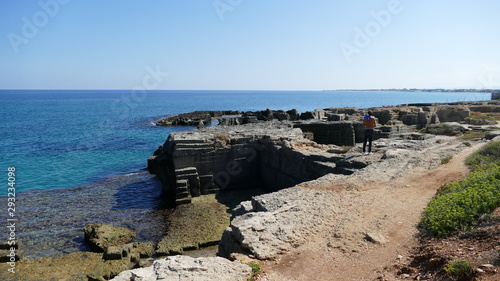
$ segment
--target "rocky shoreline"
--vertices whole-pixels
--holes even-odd
[[[217,257],[195,258],[177,256],[154,260],[165,255],[176,255],[207,245],[218,245],[218,255],[233,260],[276,260],[281,254],[306,243],[309,238],[322,229],[338,227],[338,222],[324,218],[335,218],[337,195],[321,188],[327,185],[344,186],[353,181],[364,181],[375,173],[380,181],[397,178],[408,169],[435,167],[444,158],[466,148],[468,142],[483,138],[492,139],[499,135],[495,120],[500,114],[500,101],[485,101],[444,104],[418,104],[376,108],[372,109],[380,124],[376,131],[375,155],[361,157],[359,144],[363,130],[360,120],[366,110],[351,108],[333,108],[301,113],[295,111],[227,112],[199,112],[190,117],[182,116],[184,121],[158,121],[164,125],[200,125],[198,130],[171,134],[158,154],[148,159],[148,169],[162,181],[166,200],[177,207],[178,213],[187,212],[169,225],[171,229],[188,229],[186,234],[169,233],[158,245],[132,243],[132,238],[115,245],[102,247],[103,253],[74,253],[60,259],[58,263],[67,264],[73,280],[108,280],[116,276],[116,280],[173,280],[191,270],[190,280],[247,280],[253,273],[249,266]],[[20,272],[17,280],[40,280],[39,270],[54,264],[55,258],[33,260],[20,260],[18,267],[33,267]],[[235,206],[220,198],[230,192],[246,192],[253,195],[265,192]],[[474,140],[459,140],[457,135],[480,133]],[[99,264],[99,269],[83,269],[83,263]],[[216,117],[221,125],[205,128]],[[204,225],[209,226],[201,235],[192,235]],[[454,136],[435,136],[436,131]],[[384,240],[375,233],[371,240]],[[142,267],[134,270],[117,273],[133,267]],[[206,116],[203,120],[192,116]]]
[[[163,184],[165,193],[173,205],[189,203],[191,198],[225,190],[250,188],[262,185],[266,191],[274,191],[318,178],[330,173],[339,174],[353,174],[356,170],[366,167],[366,163],[349,161],[343,152],[363,141],[364,129],[361,120],[367,110],[352,108],[329,108],[299,114],[296,110],[247,112],[236,115],[223,115],[218,118],[221,125],[190,131],[171,134],[158,152],[148,159],[148,170],[159,177]],[[413,104],[369,109],[378,120],[379,125],[375,131],[375,139],[395,139],[420,140],[432,137],[435,133],[455,136],[468,132],[485,132],[484,126],[494,126],[497,122],[495,117],[500,115],[500,102],[496,100],[477,102],[462,102],[446,104]],[[193,116],[220,116],[221,112],[196,112]],[[306,153],[294,148],[306,146],[321,148]],[[184,115],[178,118],[186,119]]]

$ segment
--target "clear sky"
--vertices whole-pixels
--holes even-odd
[[[496,0],[308,0],[136,0],[2,0],[0,6],[0,89],[131,89],[137,87],[152,89],[218,90],[300,90],[398,88],[500,88],[500,1]]]

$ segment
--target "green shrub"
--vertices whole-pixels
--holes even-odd
[[[249,265],[252,269],[253,274],[258,274],[262,272],[262,269],[260,264],[256,262],[250,262],[246,264]]]
[[[463,136],[460,137],[460,139],[468,140],[473,139],[481,139],[485,137],[486,136],[486,132],[474,131],[466,131]]]
[[[250,262],[245,264],[251,267],[252,271],[252,275],[248,280],[248,281],[252,281],[255,280],[258,274],[262,273],[262,269],[261,265],[257,262]]]
[[[473,272],[471,264],[468,261],[456,259],[452,259],[454,260],[449,261],[445,267],[444,266],[444,271],[451,277],[456,279],[468,276],[471,276]]]
[[[500,165],[500,141],[495,141],[487,144],[479,150],[473,153],[467,158],[465,163],[470,167],[475,170],[480,169],[480,166],[485,165],[493,164]]]
[[[469,119],[484,120],[493,119],[495,119],[491,117],[486,115],[478,115],[474,116],[466,118],[466,120]]]
[[[489,113],[471,112],[471,116],[467,117],[464,121],[469,124],[478,125],[492,125],[497,124],[498,116],[498,114],[494,113]]]
[[[441,159],[441,164],[446,164],[450,162],[453,157],[453,155],[450,155],[446,157]]]
[[[478,125],[492,125],[497,124],[497,121],[493,117],[485,115],[478,115],[480,116],[476,116],[465,118],[464,122],[465,121],[467,124]]]
[[[419,225],[422,231],[430,235],[440,237],[446,236],[453,232],[469,226],[477,224],[477,219],[483,214],[493,211],[496,207],[500,206],[500,166],[492,164],[489,168],[477,171],[471,174],[463,180],[459,182],[453,182],[440,189],[436,197],[430,202],[424,211]]]

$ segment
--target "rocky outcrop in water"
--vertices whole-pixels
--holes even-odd
[[[196,111],[194,112],[184,113],[168,117],[160,120],[156,122],[156,125],[161,126],[189,126],[210,125],[213,118],[218,118],[225,115],[237,115],[241,113],[238,111]]]
[[[244,112],[228,110],[226,111],[197,111],[188,113],[184,113],[166,118],[160,120],[156,122],[156,125],[161,126],[189,126],[210,125],[213,119],[219,120],[219,123],[225,125],[237,125],[251,123],[255,123],[261,121],[270,121],[299,120],[299,114],[296,109],[286,111],[280,110],[274,110],[266,109],[266,110],[251,112],[253,111],[248,111]]]
[[[128,243],[134,240],[135,236],[135,232],[129,229],[122,227],[115,226],[103,223],[99,223],[97,224],[90,224],[85,226],[84,230],[85,238],[90,247],[97,251],[101,252],[111,247],[120,247],[124,244]]]
[[[222,233],[229,223],[230,219],[227,206],[218,202],[215,195],[206,195],[206,196],[194,198],[190,205],[178,205],[169,218],[169,226],[168,231],[162,239],[157,243],[155,253],[156,257],[162,256],[183,254],[186,251],[196,250],[205,247],[218,245]]]

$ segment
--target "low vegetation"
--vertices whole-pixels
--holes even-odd
[[[452,279],[457,280],[462,278],[471,276],[473,273],[471,264],[468,261],[456,259],[452,259],[454,260],[449,261],[444,268],[444,270]]]
[[[461,182],[457,182],[451,183],[441,189],[440,194],[431,201],[424,212],[421,222],[421,226],[427,234],[439,237],[447,236],[452,232],[477,224],[478,218],[483,214],[493,211],[496,207],[500,206],[500,166],[495,165],[490,168],[475,172]]]
[[[466,164],[474,170],[479,170],[486,166],[493,164],[500,165],[500,141],[495,141],[497,142],[492,142],[486,145],[481,149],[470,155],[466,160]]]
[[[248,262],[250,263],[245,263],[252,268],[252,276],[247,280],[249,281],[253,281],[257,279],[258,274],[262,273],[262,269],[261,265],[257,262]]]
[[[451,160],[453,157],[453,155],[450,155],[446,157],[441,159],[441,164],[448,164]]]
[[[230,139],[229,136],[228,136],[224,134],[216,134],[214,137],[218,140],[225,144],[225,145],[230,143]]]
[[[424,133],[437,135],[458,136],[462,135],[466,130],[461,126],[460,125],[456,125],[444,123],[439,123],[441,124],[431,124],[424,128],[419,131],[422,133]]]
[[[492,125],[497,124],[497,118],[491,114],[486,113],[472,112],[470,117],[468,117],[464,120],[467,124],[478,125]]]
[[[500,206],[500,142],[494,142],[485,146],[475,153],[468,157],[466,163],[475,171],[461,181],[448,184],[441,188],[436,196],[428,205],[424,212],[419,225],[421,229],[424,233],[432,236],[441,237],[447,236],[451,233],[477,224],[480,217],[484,214],[490,213],[496,208]]]
[[[214,195],[212,194],[193,198],[191,204],[177,206],[174,212],[170,215],[168,231],[158,244],[156,253],[160,256],[178,254],[182,254],[186,251],[198,249],[201,247],[216,245],[220,240],[221,234],[230,223],[230,215],[228,212],[228,207],[218,202]]]
[[[486,136],[486,132],[482,131],[468,131],[464,133],[463,136],[460,137],[460,139],[468,140],[475,139],[481,139],[485,137]]]

